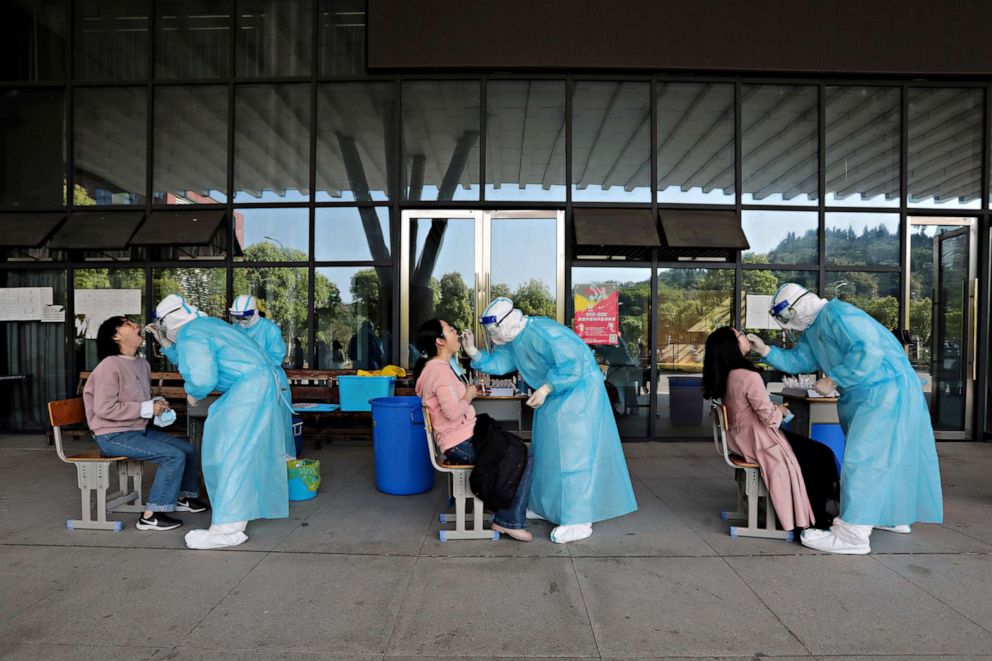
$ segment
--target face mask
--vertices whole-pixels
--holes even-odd
[[[742,334],[738,336],[738,344],[742,355],[746,356],[750,353],[751,349],[751,344],[747,337]]]
[[[466,374],[466,372],[457,359],[458,358],[454,356],[450,358],[449,363],[452,369],[456,375],[460,378]]]
[[[154,417],[153,422],[157,427],[166,427],[172,424],[176,421],[177,416],[174,410],[170,408],[161,414]]]
[[[253,317],[240,317],[236,319],[236,323],[240,326],[244,328],[248,328],[252,325]]]

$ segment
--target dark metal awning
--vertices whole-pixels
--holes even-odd
[[[659,261],[689,261],[698,259],[702,261],[721,260],[731,261],[735,259],[735,251],[748,249],[749,245],[735,211],[667,210],[659,211],[662,231],[663,245],[659,253]]]
[[[193,246],[210,244],[225,218],[225,212],[221,210],[185,210],[181,211],[154,211],[129,242],[133,245],[145,246],[160,245],[182,245]]]
[[[651,248],[662,246],[651,210],[645,209],[592,208],[574,208],[573,213],[573,223],[577,256],[593,257],[598,256],[605,258],[620,256],[630,259],[649,259]]]
[[[8,247],[33,248],[41,246],[59,223],[65,218],[66,213],[11,213],[9,214],[0,214],[0,243]]]
[[[86,212],[74,214],[61,228],[52,239],[49,247],[55,249],[87,249],[122,250],[127,247],[130,239],[140,224],[144,216],[142,212]]]

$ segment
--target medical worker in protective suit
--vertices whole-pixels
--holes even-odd
[[[258,312],[256,297],[249,295],[238,295],[229,309],[229,315],[233,326],[243,331],[262,348],[276,369],[280,382],[280,396],[284,403],[280,410],[284,417],[285,451],[288,456],[296,457],[295,442],[292,431],[292,400],[290,387],[283,365],[287,350],[280,327],[270,320],[262,317]]]
[[[846,554],[869,554],[872,528],[909,534],[912,522],[942,522],[943,514],[938,458],[927,404],[918,378],[895,336],[862,310],[836,298],[828,302],[794,283],[782,285],[773,297],[770,313],[785,330],[802,332],[792,351],[766,345],[757,335],[747,335],[754,349],[767,363],[784,372],[795,374],[819,370],[827,374],[813,386],[821,395],[839,391],[838,414],[847,441],[842,464],[840,513],[829,531],[806,529],[800,538],[805,546],[827,552]]]
[[[478,350],[471,330],[464,333],[462,343],[475,369],[491,374],[506,374],[518,371],[527,384],[538,387],[526,403],[535,409],[533,427],[533,480],[530,492],[528,515],[557,523],[551,534],[551,542],[565,543],[586,538],[592,534],[592,523],[634,512],[637,506],[619,436],[601,372],[589,347],[570,329],[548,318],[525,316],[508,298],[499,297],[486,308],[481,323],[495,346],[492,351]]]
[[[248,521],[260,518],[282,518],[288,515],[287,476],[278,375],[270,360],[255,342],[222,320],[206,316],[180,296],[168,295],[157,305],[154,323],[145,327],[162,345],[163,354],[178,365],[190,403],[194,405],[214,390],[224,393],[211,405],[204,427],[201,451],[202,471],[213,509],[210,529],[191,530],[185,537],[186,545],[197,550],[237,546],[247,540],[245,532]]]

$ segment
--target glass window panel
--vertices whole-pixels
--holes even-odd
[[[815,204],[818,198],[818,129],[817,88],[813,86],[744,85],[742,101],[743,161],[742,165],[743,187],[743,204]]]
[[[976,208],[980,207],[983,93],[978,89],[928,88],[910,88],[909,93],[908,202],[910,206],[929,208]]]
[[[108,87],[104,88],[79,88],[75,89],[74,144],[74,173],[76,190],[73,196],[84,204],[129,205],[145,205],[146,187],[147,119],[146,89],[139,87]]]
[[[17,2],[6,2],[0,5],[0,81],[44,81],[65,80],[65,61],[67,9],[65,0],[21,0]]]
[[[626,438],[645,438],[648,433],[650,371],[651,295],[651,270],[646,268],[605,268],[577,267],[572,269],[573,298],[576,312],[580,312],[580,307],[595,305],[595,298],[616,289],[619,307],[619,332],[616,344],[594,344],[590,346],[606,378],[607,391],[621,435]],[[573,330],[577,328],[574,318],[571,324]]]
[[[239,86],[236,92],[235,111],[235,169],[234,176],[235,202],[304,201],[309,200],[310,108],[309,86],[305,84],[259,84]]]
[[[4,396],[0,398],[0,429],[37,431],[49,428],[46,402],[66,398],[65,324],[27,320],[0,322],[0,374],[17,377],[4,384]],[[51,287],[53,291],[52,304],[66,306],[66,272],[62,270],[12,270],[0,272],[0,287],[9,288],[36,287]]]
[[[226,202],[228,148],[228,91],[226,86],[176,86],[172,87],[157,87],[155,93],[154,130],[153,203],[158,204],[205,204]]]
[[[150,3],[145,0],[120,0],[113,2],[98,0],[79,0],[73,4],[74,27],[73,58],[75,79],[87,81],[140,80],[148,77],[148,39]]]
[[[735,203],[735,141],[734,86],[729,84],[673,83],[659,83],[657,90],[658,191],[660,202],[731,204]]]
[[[0,91],[0,191],[0,207],[57,207],[65,205],[65,137],[64,92],[60,90],[14,88]]]
[[[395,85],[388,83],[339,83],[319,85],[318,90],[317,183],[317,201],[380,201],[389,199],[390,171],[395,143],[392,139],[396,108]]]
[[[307,261],[309,253],[309,213],[307,209],[294,208],[284,209],[239,209],[234,212],[237,253],[241,253],[235,258],[239,261],[276,262],[283,261]]]
[[[388,261],[390,257],[390,234],[389,209],[384,207],[365,207],[361,208],[345,207],[332,207],[330,208],[317,208],[315,212],[315,260],[320,261],[357,261],[361,260]]]
[[[410,272],[409,301],[410,318],[409,322],[410,340],[414,339],[417,328],[425,321],[432,318],[441,318],[460,329],[472,328],[476,317],[475,274],[475,220],[471,218],[421,218],[410,220],[410,244],[416,248]]]
[[[650,93],[648,84],[636,82],[580,82],[575,84],[572,108],[573,115],[572,138],[572,199],[578,201],[650,201]]]
[[[887,328],[894,331],[900,327],[899,309],[900,287],[900,274],[895,272],[891,273],[873,273],[850,271],[852,272],[826,272],[823,290],[823,298],[830,299],[838,297],[842,300],[858,307],[866,312]]]
[[[407,200],[479,200],[479,151],[480,87],[477,81],[431,81],[404,83],[402,90],[404,193]]]
[[[898,88],[882,87],[826,87],[825,113],[826,131],[826,204],[837,206],[899,206],[900,117],[900,92]]]
[[[240,77],[309,76],[310,72],[313,16],[311,0],[237,0],[237,32],[236,75]]]
[[[792,348],[792,338],[772,321],[773,328],[757,328],[746,326],[747,317],[746,313],[750,295],[769,297],[773,295],[781,285],[788,283],[796,283],[815,293],[819,291],[817,284],[818,278],[817,271],[754,270],[746,268],[743,272],[743,280],[741,296],[743,325],[746,331],[755,333],[761,337],[770,345]],[[763,298],[758,300],[767,312],[768,298]]]
[[[500,81],[489,83],[487,89],[486,199],[491,200],[548,200],[559,201],[565,199],[565,81]]]
[[[797,264],[814,264],[818,262],[817,213],[810,211],[772,211],[744,210],[742,214],[742,227],[750,245],[750,249],[743,252],[743,260],[747,263]]]
[[[74,270],[74,290],[130,290],[129,294],[116,295],[106,294],[104,311],[89,310],[81,304],[80,296],[76,296],[75,315],[75,344],[76,364],[80,369],[91,370],[99,363],[96,338],[99,327],[106,318],[105,314],[120,315],[126,316],[143,327],[145,323],[145,273],[143,269],[118,269],[98,268]],[[120,302],[120,306],[114,309],[113,304],[114,299]],[[138,305],[130,306],[131,301],[136,301]]]
[[[205,314],[222,319],[226,319],[227,311],[226,295],[227,285],[227,271],[221,268],[182,267],[184,268],[157,268],[152,270],[153,288],[153,296],[152,305],[156,305],[168,294],[178,294],[197,307]],[[155,371],[176,371],[178,367],[160,355],[157,344],[151,349],[147,349],[146,355]]]
[[[392,295],[392,270],[387,267],[322,267],[315,270],[315,297],[316,369],[378,369],[387,364],[399,364],[401,358],[391,357],[392,331],[391,325]],[[417,351],[408,347],[406,358],[416,360]]]
[[[658,380],[655,388],[657,407],[656,435],[661,436],[703,436],[711,433],[707,402],[703,399],[701,377],[707,335],[717,328],[735,324],[734,313],[735,272],[730,269],[660,269],[658,276],[658,307],[656,320]]]
[[[850,212],[832,212],[825,215],[826,230],[825,239],[826,263],[838,265],[887,266],[899,266],[899,214],[885,214]]]
[[[365,74],[366,24],[366,0],[320,0],[319,11],[319,59],[318,72],[319,76],[359,76]]]
[[[307,267],[272,267],[268,268],[235,268],[233,275],[234,296],[249,294],[256,297],[260,313],[280,327],[287,347],[287,355],[284,365],[289,368],[298,369],[308,368],[310,364],[308,357],[308,323],[309,315],[308,292],[309,279]]]
[[[495,218],[491,224],[491,255],[490,300],[499,296],[509,296],[524,314],[542,316],[557,319],[557,221],[553,219],[517,219]]]
[[[226,78],[230,72],[230,47],[232,12],[232,0],[157,0],[155,4],[155,76],[160,79],[187,79]]]

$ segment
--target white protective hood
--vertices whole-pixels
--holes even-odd
[[[170,294],[163,299],[156,308],[155,314],[156,324],[161,332],[165,333],[168,338],[175,343],[177,331],[187,323],[198,317],[204,316],[197,307],[189,303],[181,296],[174,294]]]
[[[495,318],[495,323],[483,323],[484,328],[494,344],[500,345],[512,342],[522,330],[526,322],[526,317],[521,310],[514,308],[511,299],[504,297],[499,297],[490,303],[483,314],[483,318]]]
[[[812,324],[827,302],[797,283],[786,283],[779,288],[773,297],[772,304],[772,310],[778,309],[784,302],[784,309],[791,309],[795,311],[787,321],[776,319],[783,328],[799,332],[803,331]]]

